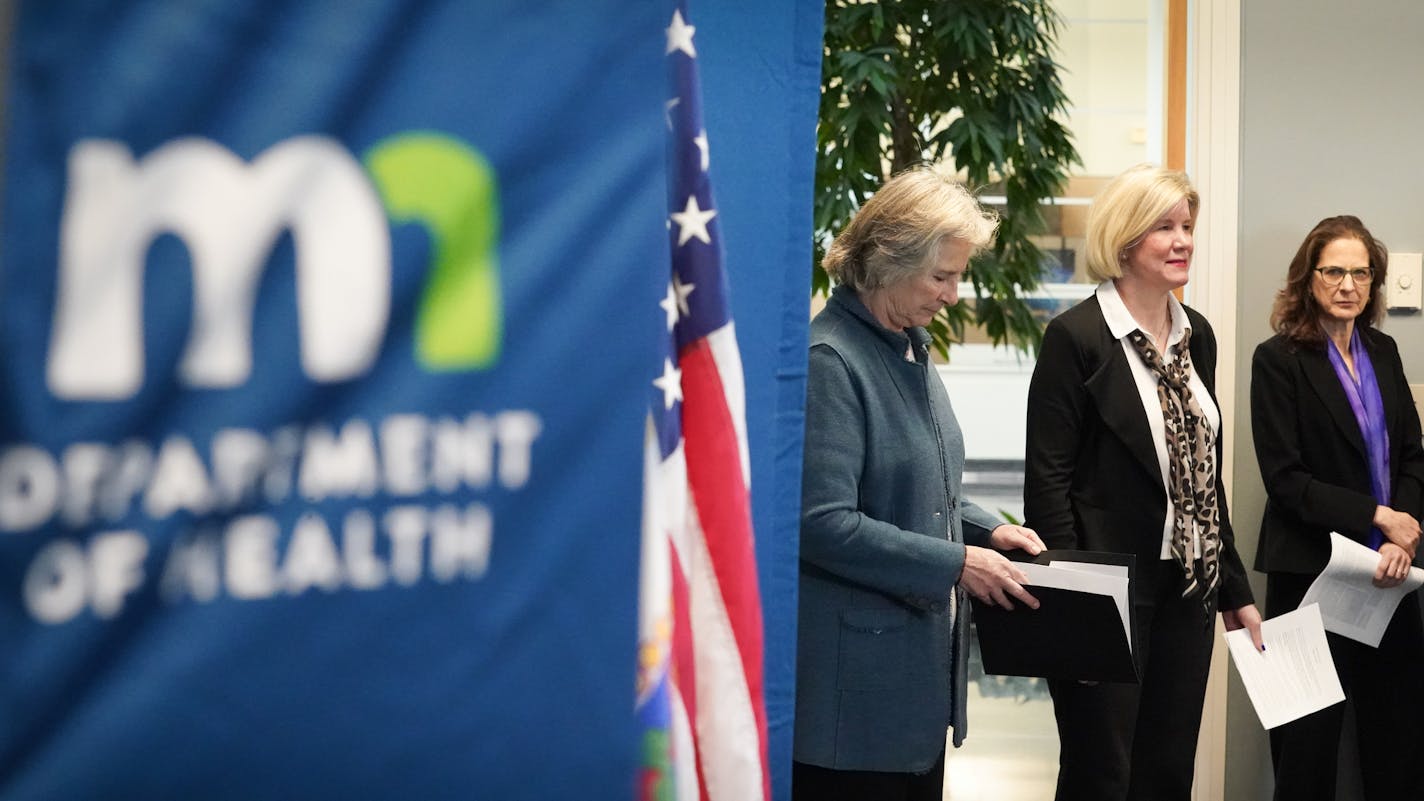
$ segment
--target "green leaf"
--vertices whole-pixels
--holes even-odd
[[[876,3],[828,0],[826,8],[814,218],[813,292],[826,292],[829,284],[819,266],[823,248],[886,177],[887,165],[905,165],[948,157],[974,187],[990,187],[1007,197],[997,243],[973,265],[974,297],[946,310],[929,328],[941,354],[972,325],[980,326],[994,341],[1032,351],[1042,339],[1041,323],[1017,293],[1037,285],[1043,255],[1029,238],[1044,229],[1041,201],[1059,191],[1071,167],[1082,162],[1063,123],[1069,103],[1062,89],[1061,67],[1053,60],[1061,21],[1050,0],[885,0]]]

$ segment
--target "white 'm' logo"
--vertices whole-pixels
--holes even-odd
[[[390,301],[390,243],[385,211],[364,170],[340,144],[326,137],[308,136],[286,140],[263,152],[249,165],[220,145],[197,137],[172,141],[136,163],[126,145],[94,139],[77,144],[70,155],[70,181],[61,230],[58,298],[48,361],[47,386],[59,398],[108,400],[127,398],[139,391],[144,375],[142,291],[146,253],[156,236],[170,231],[182,240],[190,253],[194,290],[193,327],[180,364],[180,378],[190,386],[220,388],[242,385],[252,369],[251,333],[257,285],[278,235],[290,229],[295,245],[301,363],[310,379],[327,382],[348,379],[366,372],[377,355],[388,321]]]

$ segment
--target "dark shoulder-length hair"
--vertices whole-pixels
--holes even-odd
[[[1386,304],[1383,295],[1386,281],[1388,254],[1385,245],[1373,236],[1359,219],[1351,214],[1322,219],[1307,235],[1289,265],[1285,286],[1277,292],[1270,320],[1272,330],[1298,343],[1319,344],[1324,342],[1325,335],[1320,323],[1321,311],[1312,291],[1315,269],[1323,249],[1336,239],[1355,239],[1364,244],[1373,274],[1364,309],[1356,320],[1357,325],[1376,326],[1383,315]]]

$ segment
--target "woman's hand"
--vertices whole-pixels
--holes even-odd
[[[1011,524],[1005,524],[995,527],[990,535],[990,542],[993,547],[1002,551],[1020,549],[1031,555],[1037,555],[1043,552],[1046,547],[1034,530],[1022,526]]]
[[[1023,572],[1001,554],[991,549],[972,546],[966,546],[965,562],[959,583],[976,599],[1008,609],[1014,608],[1011,598],[1016,598],[1031,608],[1037,609],[1040,603],[1021,585],[1028,580]]]
[[[1222,614],[1224,626],[1227,631],[1231,631],[1243,628],[1247,629],[1257,651],[1265,651],[1265,646],[1261,633],[1262,617],[1253,603],[1234,610],[1223,610]]]
[[[1421,534],[1420,522],[1407,513],[1397,511],[1389,507],[1381,505],[1377,507],[1372,523],[1383,532],[1387,540],[1401,548],[1408,556],[1411,561],[1416,554]]]
[[[1408,553],[1402,548],[1392,542],[1385,542],[1379,550],[1380,558],[1373,580],[1374,585],[1381,588],[1388,588],[1397,586],[1402,583],[1408,575],[1408,571],[1412,561]]]

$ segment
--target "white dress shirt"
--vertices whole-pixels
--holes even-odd
[[[1127,309],[1112,280],[1101,282],[1095,292],[1110,332],[1121,344],[1134,377],[1148,422],[1164,488],[1169,482],[1169,471],[1163,412],[1157,393],[1157,377],[1143,361],[1127,337],[1131,332],[1142,328]],[[1182,304],[1169,293],[1169,304],[1172,323],[1166,348],[1157,342],[1152,333],[1144,331],[1160,352],[1166,365],[1177,359],[1170,348],[1182,340],[1188,328],[1188,319]],[[1188,384],[1215,436],[1220,435],[1220,414],[1194,366]],[[1172,559],[1170,547],[1175,507],[1168,491],[1163,528],[1161,559]],[[1200,539],[1193,523],[1193,558],[1200,556]]]

